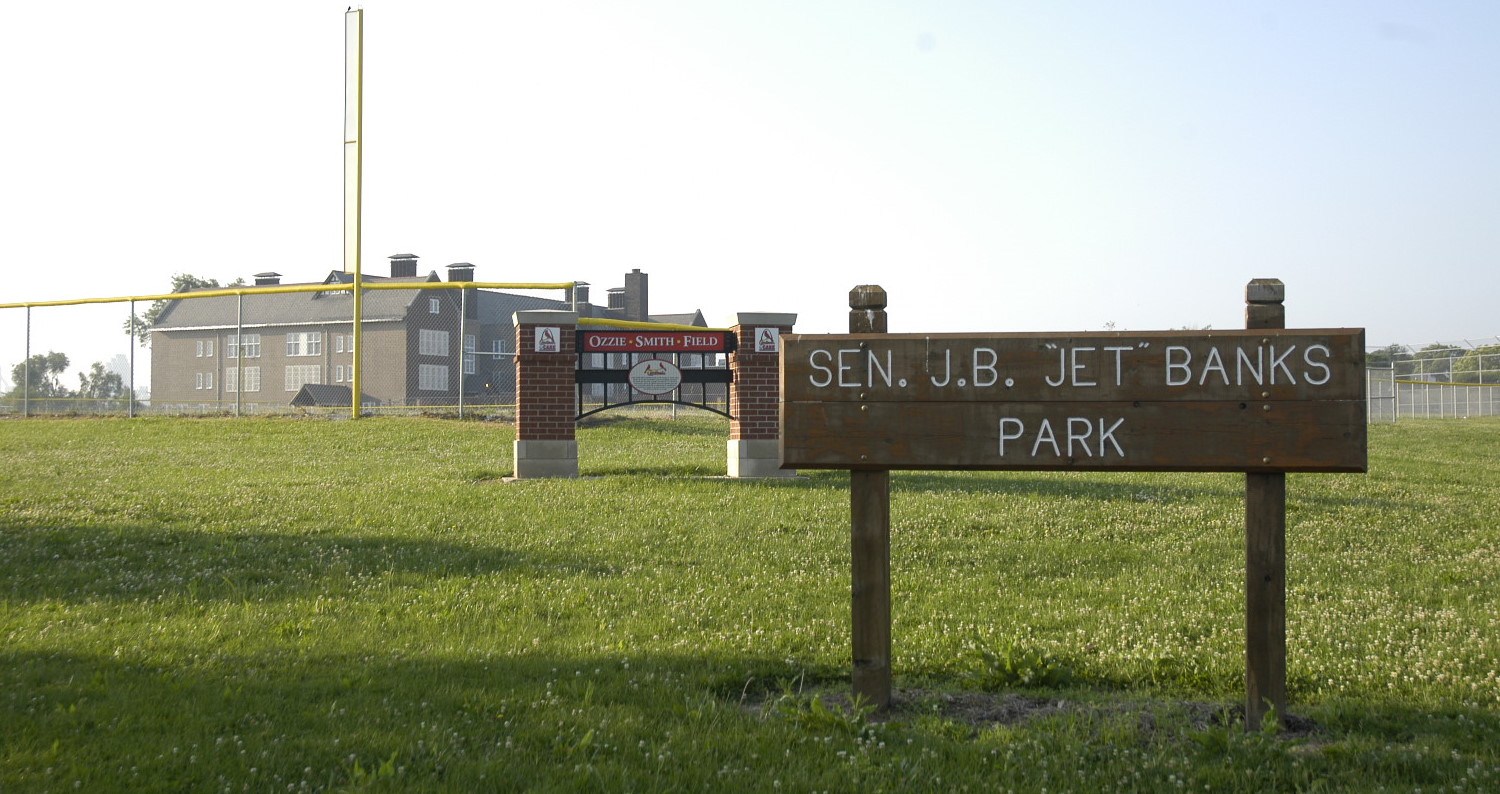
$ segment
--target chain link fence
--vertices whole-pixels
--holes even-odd
[[[585,316],[606,316],[570,283],[516,285],[416,277],[369,278],[360,297],[358,326],[351,276],[335,272],[322,284],[280,285],[267,273],[253,286],[155,296],[0,305],[0,415],[178,415],[349,414],[356,390],[364,413],[511,416],[515,402],[513,313],[533,309],[574,310]],[[1367,351],[1369,421],[1500,416],[1500,337],[1423,345],[1392,345]],[[722,387],[706,386],[705,402],[723,402]]]
[[[1432,343],[1424,346],[1392,345],[1367,351],[1369,411],[1370,422],[1391,422],[1407,418],[1462,418],[1500,415],[1500,336],[1487,339]]]
[[[369,278],[356,304],[350,276],[335,272],[325,284],[281,285],[267,275],[256,286],[201,290],[164,296],[0,305],[0,415],[253,415],[299,413],[350,414],[356,398],[365,413],[384,413],[506,416],[514,406],[514,312],[532,309],[575,310],[573,284],[495,284],[421,278]],[[502,292],[500,288],[524,289],[533,294]]]

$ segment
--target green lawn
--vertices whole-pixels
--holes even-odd
[[[0,420],[0,791],[429,791],[433,790],[1078,791],[1500,791],[1500,420],[1433,421],[1371,427],[1371,473],[1289,477],[1288,680],[1293,732],[1248,735],[1233,716],[1244,694],[1242,475],[899,473],[892,476],[894,649],[898,706],[888,720],[839,707],[849,669],[848,475],[834,471],[778,482],[724,480],[726,424],[714,418],[606,421],[579,430],[582,480],[508,483],[512,428],[506,424],[411,418],[344,419]]]

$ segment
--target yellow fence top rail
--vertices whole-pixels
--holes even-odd
[[[352,283],[316,284],[248,286],[162,294],[57,300],[0,304],[0,309],[22,308],[189,299],[261,294],[350,291],[356,286]],[[486,288],[499,289],[573,289],[577,282],[451,282],[362,282],[361,287],[366,290],[409,290]]]
[[[1403,379],[1399,379],[1392,381],[1383,381],[1406,385],[1449,387],[1500,387],[1500,384],[1492,383],[1454,382],[1423,381]]]

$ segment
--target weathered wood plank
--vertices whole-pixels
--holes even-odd
[[[782,465],[797,468],[878,468],[903,469],[1222,471],[1362,472],[1367,470],[1367,436],[1363,401],[1317,401],[989,403],[961,402],[784,402],[781,406]]]

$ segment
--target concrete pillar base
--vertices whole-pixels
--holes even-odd
[[[774,439],[760,440],[728,440],[727,445],[727,458],[728,478],[775,478],[796,477],[796,470],[780,468],[779,440]]]
[[[576,440],[517,440],[513,442],[514,462],[514,475],[515,479],[538,478],[575,478],[579,476],[577,444]]]

